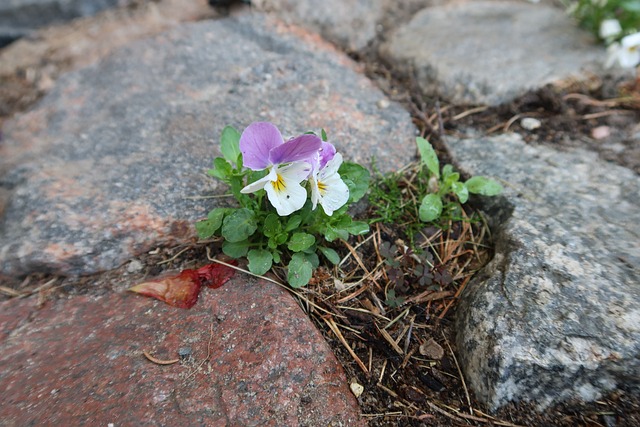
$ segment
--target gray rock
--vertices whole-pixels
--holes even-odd
[[[90,16],[110,7],[132,3],[132,0],[4,0],[0,5],[0,38],[5,44],[27,34],[40,27],[67,21],[80,17]]]
[[[320,4],[314,0],[253,0],[252,5],[257,9],[274,14],[287,23],[298,25],[319,34],[325,39],[349,52],[362,52],[370,48],[374,49],[380,39],[387,31],[408,20],[420,9],[450,2],[451,0],[326,0]]]
[[[357,51],[363,49],[376,35],[376,23],[382,17],[384,0],[325,0],[320,5],[317,1],[309,0],[259,0],[254,2],[259,9],[275,14],[288,23],[303,26],[320,34],[326,39],[349,51]]]
[[[640,178],[630,170],[599,160],[595,153],[585,151],[559,152],[548,147],[527,145],[516,135],[505,135],[494,138],[450,140],[448,144],[461,169],[475,175],[490,175],[504,181],[506,190],[503,196],[486,200],[485,208],[492,219],[496,246],[495,256],[479,278],[468,285],[460,300],[457,316],[457,343],[464,372],[477,397],[495,409],[513,400],[532,401],[542,408],[550,404],[573,398],[589,401],[612,389],[623,386],[640,391]]]
[[[604,48],[595,45],[590,35],[580,30],[562,10],[544,5],[510,1],[475,1],[457,3],[423,9],[409,22],[390,35],[389,41],[380,46],[380,56],[406,74],[414,74],[422,90],[429,96],[438,96],[452,102],[470,104],[500,104],[530,89],[541,87],[547,83],[581,73],[582,69],[597,61],[602,62],[605,57]]]
[[[228,189],[204,175],[214,157],[220,155],[218,140],[224,125],[231,124],[242,129],[253,121],[266,120],[276,123],[286,136],[323,128],[347,160],[368,164],[374,156],[381,171],[391,171],[407,163],[415,153],[412,140],[415,130],[408,113],[395,103],[381,110],[376,104],[386,97],[358,72],[352,60],[323,43],[298,37],[288,27],[247,12],[239,17],[182,26],[152,39],[137,42],[97,64],[63,77],[49,95],[31,111],[4,123],[4,139],[0,145],[0,186],[5,190],[4,215],[0,220],[0,273],[23,274],[39,270],[79,275],[109,269],[157,245],[184,242],[194,237],[193,223],[222,199],[196,200],[192,197],[224,193]]]

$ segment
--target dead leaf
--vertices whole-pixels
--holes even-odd
[[[201,286],[201,281],[197,271],[189,269],[183,271],[177,275],[157,279],[139,284],[129,289],[130,291],[160,300],[170,305],[181,308],[191,308],[197,301]]]
[[[202,285],[213,289],[221,287],[225,283],[234,275],[235,271],[233,268],[220,264],[213,263],[204,266],[198,269],[197,272],[201,280]],[[226,264],[237,265],[237,260],[228,260]]]
[[[197,301],[202,286],[206,286],[212,288],[219,288],[231,278],[236,271],[232,268],[216,263],[206,265],[196,270],[190,269],[184,270],[177,275],[167,276],[142,283],[132,287],[128,290],[133,292],[160,300],[168,304],[176,307],[189,309],[194,306]],[[229,263],[235,265],[235,260]]]
[[[444,355],[444,351],[442,347],[432,338],[426,342],[420,345],[419,350],[420,354],[430,359],[434,360],[438,360],[442,359]]]

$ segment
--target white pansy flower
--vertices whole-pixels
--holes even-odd
[[[311,187],[311,198],[313,210],[319,202],[325,213],[330,216],[337,210],[347,203],[349,196],[349,190],[346,184],[342,180],[338,172],[343,160],[339,153],[335,153],[332,159],[327,162],[322,168],[316,167],[312,173],[309,180]]]
[[[612,43],[608,48],[608,58],[605,65],[609,67],[617,63],[624,68],[632,68],[639,64],[640,64],[640,32],[638,32],[624,37],[619,43]]]
[[[617,19],[606,19],[601,22],[599,30],[599,36],[604,40],[611,41],[622,32],[622,27]]]
[[[311,166],[306,162],[295,162],[284,166],[278,165],[271,168],[268,175],[248,185],[241,190],[242,193],[252,193],[261,189],[264,189],[270,202],[280,216],[286,216],[302,208],[307,198],[307,192],[305,188],[300,185],[300,182],[307,178],[311,170]]]

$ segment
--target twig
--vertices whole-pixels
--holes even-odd
[[[464,419],[461,418],[448,412],[436,405],[431,402],[427,401],[428,406],[432,409],[441,414],[456,421],[460,423],[464,423]]]
[[[19,297],[23,294],[11,288],[6,287],[4,286],[0,286],[0,292],[1,292],[11,297]]]
[[[143,355],[150,361],[156,364],[161,365],[169,365],[177,363],[181,359],[177,358],[179,359],[164,360],[156,358],[150,354],[150,353],[145,350],[143,350]]]
[[[470,397],[468,391],[464,377],[462,373],[456,357],[444,333],[441,333],[449,350],[451,354],[459,374],[460,379],[462,383],[464,392],[466,397],[470,412],[471,415],[473,415],[473,410]]]
[[[474,114],[486,111],[490,107],[486,106],[480,106],[482,107],[478,107],[470,109],[456,115],[451,118],[452,121],[456,121],[463,118],[468,116]]]
[[[397,393],[380,383],[378,383],[375,385],[383,390],[393,397],[396,398],[398,398],[399,397]]]
[[[596,113],[588,114],[582,116],[581,118],[582,120],[586,120],[603,117],[616,114],[634,114],[634,111],[622,110],[617,109],[619,110],[609,110]]]
[[[211,353],[211,346],[213,338],[213,321],[210,326],[210,335],[207,347],[207,354],[204,360],[197,365],[189,375],[185,378],[185,382],[195,375],[202,366],[209,360]]]
[[[444,134],[444,128],[442,116],[440,106],[439,100],[436,100],[435,104],[436,114],[437,112],[438,126],[439,135],[441,138]]]
[[[403,350],[404,350],[405,355],[408,351],[412,335],[413,328],[414,324],[414,319],[412,318],[410,322],[409,328],[406,337]]]
[[[222,261],[216,259],[211,257],[210,252],[210,248],[208,247],[206,248],[207,254],[207,258],[209,261],[217,263],[252,276],[258,278],[268,281],[275,284],[279,286],[303,300],[318,310],[330,315],[334,315],[334,314],[323,308],[315,304],[308,299],[303,296],[300,292],[297,292],[291,288],[275,280],[268,277],[255,274],[249,271],[244,269]]]
[[[384,329],[377,328],[382,337],[384,338],[399,355],[404,355],[403,351],[387,331]]]
[[[347,342],[335,323],[333,319],[328,317],[322,316],[322,320],[323,319],[338,338],[365,374],[369,376],[369,371],[367,368],[348,343]]]
[[[182,254],[188,250],[192,248],[190,247],[186,247],[186,248],[178,252],[177,254],[170,258],[169,259],[158,262],[157,265],[161,265],[167,263],[168,263],[176,259]]]

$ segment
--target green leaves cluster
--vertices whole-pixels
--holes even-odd
[[[244,186],[265,176],[266,171],[256,172],[243,168],[242,157],[239,147],[240,133],[232,127],[228,126],[223,130],[220,143],[223,157],[216,158],[208,174],[228,184],[231,192],[239,204],[237,208],[216,208],[210,211],[206,219],[197,222],[195,226],[201,240],[220,235],[224,239],[222,250],[227,255],[234,258],[247,257],[249,270],[254,274],[263,275],[275,264],[287,265],[288,283],[295,288],[308,284],[315,268],[319,266],[321,257],[336,265],[340,260],[338,253],[326,244],[339,239],[347,240],[350,235],[366,234],[370,230],[367,223],[354,220],[347,212],[350,205],[356,202],[366,194],[370,179],[368,170],[358,164],[344,162],[339,169],[340,176],[351,192],[347,204],[328,217],[320,207],[313,210],[309,199],[302,209],[286,217],[280,217],[268,202],[265,191],[261,190],[251,195],[239,192]],[[322,137],[327,140],[323,130]]]
[[[640,0],[604,0],[600,1],[588,0],[564,0],[565,5],[571,13],[578,21],[582,27],[590,31],[598,38],[601,22],[606,19],[617,19],[623,31],[616,39],[620,39],[626,35],[640,31]]]
[[[464,182],[460,182],[460,174],[454,171],[452,166],[447,164],[440,170],[440,165],[436,153],[432,146],[426,139],[419,137],[416,140],[422,164],[428,171],[428,187],[429,194],[425,195],[419,207],[419,217],[421,221],[430,222],[438,220],[445,211],[450,211],[467,202],[470,194],[477,194],[487,196],[494,196],[500,194],[503,190],[502,186],[492,179],[481,176],[475,176]]]

